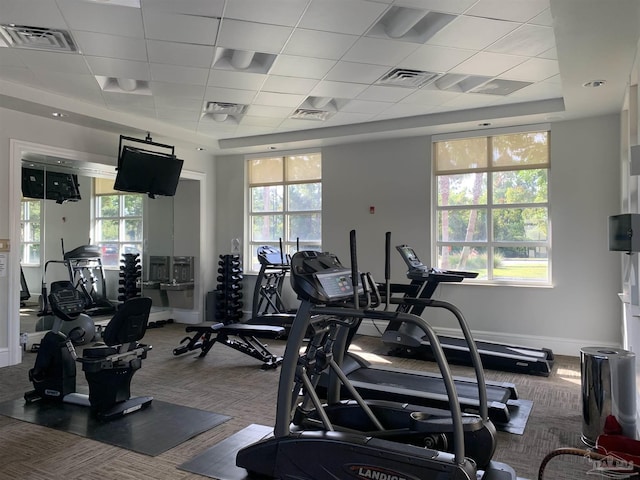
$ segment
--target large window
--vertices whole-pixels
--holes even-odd
[[[122,255],[128,253],[142,253],[143,231],[143,194],[124,194],[113,190],[113,180],[96,178],[94,182],[95,206],[95,222],[94,233],[96,240],[102,251],[102,262],[104,266],[119,266]]]
[[[270,245],[278,248],[282,240],[284,254],[294,254],[297,248],[319,250],[321,239],[322,186],[321,181],[321,155],[317,153],[279,157],[257,158],[248,160],[249,228],[248,252],[251,262],[246,262],[245,269],[249,271],[257,271],[259,267],[256,254],[257,247],[261,245]]]
[[[434,243],[438,267],[445,269],[469,270],[479,272],[479,280],[511,283],[550,284],[550,252],[551,246],[548,191],[549,175],[549,131],[534,131],[481,137],[448,139],[434,142],[433,148],[435,188]]]
[[[41,249],[41,218],[42,200],[31,200],[23,199],[21,203],[21,254],[20,261],[22,265],[40,265],[41,259],[40,255]]]

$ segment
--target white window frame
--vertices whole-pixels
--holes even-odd
[[[252,241],[252,218],[256,216],[271,215],[278,212],[264,212],[254,213],[251,209],[251,188],[265,186],[283,186],[283,229],[287,226],[286,217],[291,214],[318,214],[321,222],[322,216],[322,206],[316,210],[308,210],[300,211],[287,209],[288,201],[288,186],[293,185],[317,183],[322,184],[322,176],[318,179],[299,181],[286,181],[286,157],[309,155],[318,155],[322,158],[321,150],[314,149],[312,150],[260,154],[245,156],[245,186],[246,210],[245,219],[246,223],[245,236],[245,256],[246,260],[243,265],[245,273],[257,273],[252,260],[256,255],[257,247],[264,245],[269,245],[280,249],[280,242]],[[263,158],[283,158],[283,181],[251,184],[249,173],[249,161]],[[306,249],[318,249],[318,242],[307,241],[291,239],[287,241],[282,237],[282,250],[284,254]]]
[[[21,266],[42,266],[42,232],[43,224],[42,226],[43,206],[43,200],[28,198],[22,198],[21,203],[21,216],[20,220],[22,225],[23,232],[27,231],[30,225],[39,224],[41,237],[39,241],[26,241],[22,235],[21,237]],[[27,219],[29,211],[28,203],[40,203],[40,213],[41,211],[40,220],[37,222]],[[40,250],[39,261],[38,263],[29,263],[24,260],[30,256],[28,254],[30,245],[39,245]]]
[[[534,166],[517,169],[500,167],[493,167],[490,158],[486,168],[478,168],[445,173],[442,175],[449,175],[469,173],[487,173],[487,205],[482,207],[487,209],[487,241],[473,241],[473,246],[481,246],[487,250],[487,279],[465,279],[465,283],[472,283],[496,285],[543,287],[552,287],[552,268],[551,187],[551,124],[537,124],[527,126],[488,129],[477,132],[465,132],[437,135],[432,136],[432,191],[431,212],[432,216],[431,229],[432,249],[431,253],[436,265],[438,261],[440,247],[444,244],[454,246],[466,246],[469,242],[439,241],[438,220],[440,210],[450,209],[468,209],[470,205],[438,207],[438,174],[436,170],[435,146],[437,142],[524,133],[547,132],[548,138],[549,161],[546,167]],[[519,203],[509,204],[507,208],[537,208],[542,207],[547,209],[547,239],[543,241],[511,242],[493,241],[492,216],[493,209],[505,207],[493,207],[491,173],[500,171],[532,169],[545,168],[547,171],[547,201],[540,203]],[[525,242],[527,247],[541,247],[547,249],[547,279],[540,279],[528,280],[523,278],[517,279],[492,278],[493,262],[493,247],[521,247]]]
[[[144,229],[144,200],[142,203],[143,212],[138,216],[124,215],[124,196],[137,195],[143,197],[143,194],[138,194],[126,192],[113,192],[109,193],[93,193],[93,209],[94,213],[93,222],[93,230],[97,245],[117,245],[118,253],[118,260],[116,265],[105,264],[103,259],[103,265],[105,269],[119,269],[121,257],[124,245],[137,245],[141,258],[143,252],[144,238],[139,241],[132,241],[124,239],[125,225],[125,221],[134,219],[139,219],[142,223]],[[102,240],[98,239],[98,233],[101,229],[97,226],[101,220],[117,220],[119,224],[118,235],[118,240]],[[100,202],[98,201],[100,197],[105,197],[108,196],[118,196],[119,200],[118,204],[119,210],[118,216],[105,217],[100,215],[99,206]]]

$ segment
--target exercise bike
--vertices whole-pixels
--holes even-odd
[[[123,303],[103,331],[102,342],[83,349],[83,357],[78,357],[73,344],[74,335],[81,333],[71,330],[68,336],[62,333],[63,323],[76,321],[84,313],[85,303],[80,292],[68,281],[53,282],[48,299],[55,317],[53,328],[42,338],[34,366],[29,372],[29,378],[35,389],[24,393],[25,402],[30,403],[38,401],[62,402],[91,408],[92,413],[100,420],[111,420],[137,411],[150,405],[153,398],[149,396],[130,398],[130,384],[134,373],[139,369],[151,346],[138,343],[143,337],[146,330],[152,301],[146,297],[134,297]],[[89,386],[89,395],[76,392],[76,362],[80,362]]]

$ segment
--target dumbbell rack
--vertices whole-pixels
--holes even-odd
[[[243,275],[239,255],[220,255],[217,281],[216,298],[215,316],[217,320],[226,324],[240,321],[242,318],[242,283]]]
[[[128,253],[122,255],[119,277],[118,301],[123,302],[131,298],[140,296],[141,290],[139,282],[141,275],[141,268],[139,254]]]

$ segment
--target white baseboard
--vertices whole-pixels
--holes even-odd
[[[579,357],[581,348],[588,347],[620,348],[620,345],[600,342],[595,342],[591,340],[571,339],[561,339],[553,337],[500,333],[483,331],[472,331],[474,339],[520,346],[531,348],[546,348],[551,350],[555,355],[561,355]],[[360,334],[371,336],[380,336],[386,326],[386,322],[375,322],[369,319],[364,319],[357,332]],[[461,337],[462,335],[458,329],[450,328],[435,328],[437,334],[442,335]]]

